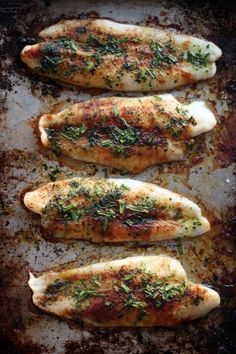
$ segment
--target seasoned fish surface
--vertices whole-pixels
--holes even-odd
[[[98,99],[77,103],[58,113],[43,115],[39,121],[39,128],[43,145],[55,151],[58,155],[63,154],[75,159],[98,163],[125,170],[135,173],[139,172],[150,166],[160,163],[183,159],[188,146],[193,144],[192,138],[213,128],[216,123],[213,113],[207,108],[203,102],[194,102],[186,106],[181,104],[171,95],[162,95],[138,98],[116,97]]]
[[[178,261],[169,257],[160,255],[161,256],[140,256],[90,265],[85,267],[58,272],[51,272],[45,273],[37,278],[30,274],[29,285],[33,292],[33,303],[46,312],[76,321],[81,324],[98,327],[167,326],[175,325],[181,322],[195,319],[205,315],[214,308],[219,306],[220,298],[217,292],[204,286],[188,281],[184,269]]]
[[[147,241],[154,241],[187,236],[189,237],[196,236],[208,231],[210,227],[209,222],[202,216],[200,208],[196,204],[184,197],[159,187],[154,184],[128,179],[73,178],[73,179],[50,183],[34,191],[25,194],[24,201],[26,207],[41,215],[43,227],[56,238],[68,239],[83,239],[98,242]]]
[[[158,29],[117,23],[102,19],[88,19],[84,20],[70,20],[62,21],[43,30],[40,34],[43,42],[33,45],[28,45],[22,50],[21,60],[37,73],[67,83],[81,86],[111,89],[122,91],[161,91],[171,89],[183,85],[210,78],[215,75],[216,69],[215,61],[221,56],[221,50],[211,42],[191,36],[176,34]]]

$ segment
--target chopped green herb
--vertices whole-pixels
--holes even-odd
[[[140,129],[133,127],[127,123],[125,119],[121,118],[121,124],[124,126],[121,128],[117,126],[105,127],[101,128],[101,127],[98,128],[102,130],[102,133],[107,135],[107,139],[101,139],[100,135],[96,132],[90,132],[89,137],[90,146],[94,146],[96,144],[100,143],[102,146],[112,148],[114,156],[119,156],[128,157],[128,148],[136,143],[140,135]]]
[[[162,306],[164,302],[168,302],[174,299],[178,300],[182,299],[186,291],[186,287],[185,282],[181,282],[180,284],[170,284],[160,280],[153,282],[151,282],[145,279],[143,279],[143,285],[142,290],[146,297],[151,299],[155,301],[155,306],[158,308]]]
[[[64,49],[68,50],[72,50],[75,55],[78,49],[78,45],[75,41],[71,39],[66,37],[63,37],[51,42],[46,43],[44,47],[43,46],[42,51],[44,55],[38,68],[41,72],[48,72],[46,71],[54,72],[58,69],[58,65],[62,63],[64,60],[64,56],[62,50]],[[71,57],[70,61],[73,58]],[[72,60],[72,64],[74,65]]]
[[[123,214],[126,208],[127,204],[125,201],[121,200],[117,201],[119,202],[119,213],[122,214]]]
[[[166,127],[168,129],[172,136],[177,138],[178,137],[184,132],[184,128],[187,126],[187,120],[185,119],[171,118],[169,122]]]
[[[149,213],[151,211],[155,211],[156,209],[156,205],[155,207],[156,201],[155,199],[147,199],[146,201],[142,202],[135,202],[132,204],[130,204],[126,205],[126,209],[137,212],[138,213]]]
[[[183,247],[181,238],[177,238],[176,243],[177,248],[179,255],[183,255]]]
[[[197,122],[193,116],[192,115],[189,119],[189,120],[192,124],[192,125],[196,126],[197,124]]]
[[[187,54],[187,59],[186,57],[187,62],[189,62],[193,65],[200,68],[202,67],[206,67],[209,62],[208,63],[208,58],[210,54],[211,53],[205,53],[205,54],[201,52],[201,50],[200,48],[198,52],[188,51]]]
[[[167,64],[173,64],[177,63],[177,58],[170,54],[165,54],[165,48],[161,43],[152,41],[150,46],[153,53],[153,58],[151,63],[153,67],[156,67],[166,63]]]
[[[122,290],[126,293],[130,293],[131,290],[130,289],[125,283],[121,283],[121,286],[120,286]]]
[[[105,140],[101,140],[101,145],[105,147],[114,147],[114,142],[111,140],[107,139]]]
[[[124,190],[129,188],[122,184],[120,187],[114,187],[109,191],[103,194],[98,188],[94,187],[94,192],[91,196],[91,192],[86,190],[87,189],[80,185],[76,191],[75,186],[71,188],[70,192],[68,196],[75,196],[84,195],[87,200],[92,200],[92,204],[84,204],[83,200],[78,203],[70,203],[70,199],[67,198],[64,200],[59,196],[56,197],[55,202],[49,202],[43,210],[43,214],[45,214],[51,209],[56,208],[59,212],[63,219],[66,224],[71,220],[75,222],[79,221],[83,217],[90,216],[100,221],[102,225],[103,231],[105,232],[109,224],[116,216],[118,212],[119,208],[119,201],[123,194]]]
[[[103,77],[103,78],[106,84],[109,88],[113,88],[113,84],[117,84],[121,82],[122,75],[119,71],[116,75],[117,76],[113,78],[108,74]]]
[[[69,194],[71,197],[79,195],[78,194],[78,192],[77,192],[79,185],[79,183],[75,181],[73,181],[70,183],[71,191],[70,189],[70,194]]]
[[[57,68],[57,66],[63,62],[63,57],[62,57],[58,55],[51,56],[45,55],[41,61],[40,66],[38,69],[43,72],[50,71],[55,72]]]
[[[116,117],[119,115],[119,111],[117,106],[115,105],[113,105],[112,108],[113,108],[113,112]]]
[[[88,61],[87,63],[86,61],[85,72],[88,73],[94,71],[95,67],[94,63],[90,61]]]
[[[156,78],[156,74],[154,73],[153,69],[149,68],[151,69],[147,68],[145,69],[147,73],[151,78],[155,79]]]
[[[103,220],[103,231],[107,231],[106,230],[108,226],[111,221],[116,215],[115,211],[113,209],[109,209],[104,211],[102,210],[97,210],[97,214],[100,216],[102,216]]]
[[[156,95],[152,96],[158,101],[162,101],[162,98],[160,96]]]
[[[78,45],[77,42],[72,39],[71,39],[67,37],[63,37],[59,39],[59,43],[63,48],[75,51],[75,53],[78,49]]]
[[[124,276],[124,281],[128,281],[134,278],[136,276],[132,273],[128,274]]]
[[[137,309],[144,308],[148,306],[148,304],[146,302],[137,300],[135,296],[133,294],[129,294],[128,299],[125,304],[126,307],[133,307]]]
[[[104,56],[102,55],[112,54],[117,56],[121,56],[124,51],[124,49],[121,45],[129,40],[130,39],[126,36],[119,39],[117,39],[110,35],[107,39],[103,40],[91,34],[90,34],[86,42],[82,47],[86,50],[94,49],[99,55]]]
[[[188,111],[184,109],[182,108],[184,107],[176,106],[176,110],[178,113],[184,115],[185,117]]]
[[[145,68],[143,69],[138,69],[136,73],[135,81],[139,82],[137,83],[146,82],[148,78],[148,77],[152,77],[150,78],[155,79],[156,77],[156,75],[152,68]]]
[[[78,306],[80,302],[87,299],[91,297],[98,297],[102,295],[97,292],[97,289],[92,288],[88,289],[77,286],[75,290],[74,297],[76,300]]]
[[[131,38],[131,41],[137,43],[141,41],[141,39],[137,37],[135,38]]]
[[[62,130],[60,131],[59,135],[64,138],[71,140],[75,140],[81,137],[81,135],[82,135],[87,132],[87,127],[83,124],[79,126],[70,126],[66,127]]]

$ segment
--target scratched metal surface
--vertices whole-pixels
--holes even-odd
[[[18,1],[1,1],[0,11],[1,19],[1,96],[0,145],[1,237],[0,242],[1,264],[0,352],[9,354],[84,353],[107,353],[111,354],[140,353],[236,353],[233,329],[236,321],[234,308],[235,250],[233,226],[236,220],[233,216],[235,182],[235,108],[235,54],[233,50],[236,40],[233,36],[235,21],[233,3],[210,2],[164,1],[28,1]],[[22,196],[26,190],[34,188],[49,181],[54,175],[58,179],[78,175],[121,176],[118,172],[111,169],[83,163],[73,164],[69,161],[57,160],[54,155],[40,148],[35,128],[37,115],[48,111],[69,98],[85,100],[93,96],[105,96],[117,94],[106,91],[65,88],[51,81],[33,76],[20,61],[19,52],[26,43],[33,43],[39,30],[63,16],[93,16],[108,17],[122,22],[139,23],[202,36],[215,42],[223,49],[223,58],[219,61],[217,74],[212,80],[175,90],[174,95],[181,101],[204,100],[217,116],[218,125],[212,132],[196,139],[196,143],[184,162],[174,163],[148,169],[133,178],[154,182],[185,195],[198,203],[212,224],[212,232],[194,239],[183,241],[183,255],[178,249],[175,241],[149,244],[97,245],[83,241],[68,243],[54,243],[44,240],[40,228],[40,219],[23,208]],[[27,284],[29,270],[38,272],[54,268],[62,268],[87,264],[104,259],[113,259],[130,255],[164,253],[179,258],[185,267],[191,279],[211,285],[220,292],[222,299],[221,307],[212,312],[206,318],[174,328],[99,330],[82,329],[74,325],[38,311],[32,304],[30,291]]]

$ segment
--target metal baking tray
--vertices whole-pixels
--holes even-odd
[[[1,83],[0,158],[1,236],[0,240],[1,264],[0,352],[5,354],[92,353],[126,354],[157,353],[202,353],[236,353],[234,328],[236,320],[234,308],[235,303],[234,290],[235,279],[234,236],[233,226],[236,222],[234,217],[235,165],[236,152],[235,141],[235,56],[233,49],[236,41],[233,32],[236,17],[233,2],[181,1],[143,1],[139,0],[113,1],[28,1],[0,1],[1,31],[0,47],[1,59]],[[127,243],[116,245],[97,245],[84,241],[61,243],[53,243],[44,239],[40,227],[40,219],[25,209],[22,202],[22,197],[26,190],[32,189],[53,179],[62,179],[69,176],[120,176],[119,172],[105,167],[56,159],[54,155],[40,147],[36,131],[37,117],[41,113],[60,108],[60,104],[74,99],[85,100],[95,96],[117,95],[117,92],[78,88],[64,87],[52,81],[34,76],[20,61],[19,54],[24,45],[34,43],[39,30],[63,17],[106,17],[122,22],[143,24],[204,37],[215,42],[223,51],[223,56],[217,64],[218,69],[215,77],[209,81],[187,86],[174,91],[174,95],[181,101],[204,100],[217,116],[218,125],[213,131],[196,139],[196,143],[184,161],[153,167],[133,177],[141,180],[150,181],[183,194],[198,203],[211,222],[212,228],[208,234],[178,243],[174,241],[146,244]],[[27,284],[29,270],[36,272],[57,268],[68,268],[75,265],[79,266],[102,260],[141,254],[157,254],[164,253],[178,258],[187,270],[189,277],[195,281],[209,284],[220,293],[222,300],[221,306],[202,319],[173,328],[89,330],[40,312],[34,306],[31,299],[31,292]]]

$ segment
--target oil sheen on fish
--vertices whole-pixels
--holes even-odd
[[[202,216],[200,208],[193,202],[182,196],[159,187],[154,184],[128,179],[73,178],[68,180],[49,183],[34,191],[25,193],[24,200],[26,207],[41,215],[42,226],[53,238],[68,239],[82,239],[94,242],[150,241],[173,239],[186,236],[191,237],[199,235],[209,231],[210,227],[209,222]]]
[[[222,54],[220,49],[211,42],[191,36],[174,33],[153,28],[117,23],[103,19],[84,19],[80,20],[64,20],[43,30],[39,35],[42,40],[39,44],[25,46],[21,53],[21,59],[26,64],[37,74],[52,78],[67,83],[87,87],[111,89],[121,91],[162,91],[172,89],[181,85],[187,84],[210,78],[215,75],[216,69],[215,62]]]
[[[105,327],[135,327],[172,326],[185,321],[189,321],[204,316],[220,304],[220,298],[217,292],[205,286],[189,281],[183,268],[179,261],[163,255],[157,256],[138,256],[95,264],[79,268],[58,272],[48,272],[36,278],[30,273],[29,285],[33,292],[33,301],[35,305],[44,311],[67,319],[71,319],[86,326]]]
[[[139,172],[150,166],[160,163],[183,159],[186,151],[194,142],[193,137],[210,130],[215,126],[216,120],[213,114],[203,102],[194,102],[188,105],[182,105],[170,94],[156,96],[149,96],[140,98],[118,97],[101,98],[75,104],[56,114],[44,114],[39,121],[39,128],[43,145],[53,150],[58,155],[62,154],[80,160],[98,163],[135,173]]]

